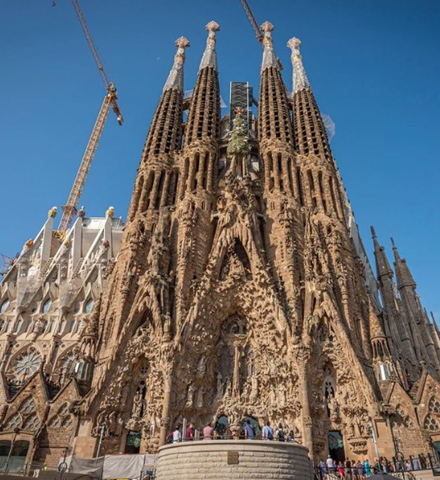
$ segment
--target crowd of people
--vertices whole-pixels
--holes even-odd
[[[384,457],[376,458],[371,463],[367,458],[363,461],[359,460],[352,460],[348,459],[343,462],[341,461],[337,462],[332,459],[331,455],[328,455],[327,461],[321,460],[316,470],[322,480],[329,474],[337,474],[341,479],[348,480],[361,480],[378,473],[391,473],[401,471],[407,471],[418,470],[427,468],[427,460],[423,454],[413,457],[407,460],[397,461],[393,458],[393,462]]]
[[[214,429],[210,421],[203,429],[199,430],[195,428],[194,423],[190,423],[184,433],[181,424],[176,426],[175,430],[167,435],[167,443],[177,443],[182,441],[203,440],[211,440],[232,439],[233,436],[229,425],[220,424]],[[294,433],[291,429],[287,434],[281,422],[275,430],[268,420],[262,429],[253,425],[250,419],[246,419],[242,426],[239,438],[249,440],[261,440],[287,442],[294,442]]]

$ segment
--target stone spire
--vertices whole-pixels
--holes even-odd
[[[197,78],[188,112],[188,116],[185,134],[185,147],[190,145],[199,140],[210,140],[217,139],[219,135],[220,125],[220,99],[218,75],[215,48],[216,41],[215,34],[220,28],[216,22],[212,21],[205,26],[209,33],[208,34],[207,44],[202,58]]]
[[[397,285],[400,290],[402,287],[409,286],[416,287],[416,283],[409,269],[405,259],[402,259],[399,254],[396,246],[392,237],[391,239],[392,244],[395,262],[394,262],[396,273]]]
[[[264,32],[263,45],[263,56],[261,70],[262,72],[266,69],[271,67],[279,69],[279,63],[274,51],[273,45],[273,41],[271,32],[274,30],[274,26],[270,22],[266,21],[261,25],[260,29]]]
[[[166,82],[163,89],[164,92],[171,89],[179,91],[183,91],[183,67],[185,60],[185,48],[189,47],[190,45],[189,41],[184,37],[182,36],[175,41],[175,44],[178,48],[174,58],[174,62]]]
[[[374,253],[376,264],[377,275],[380,282],[383,276],[389,276],[390,279],[392,279],[394,273],[387,258],[384,247],[380,245],[377,239],[376,233],[373,226],[370,227],[371,231],[374,245]]]
[[[392,269],[385,253],[384,247],[379,244],[374,228],[370,227],[374,244],[374,252],[376,263],[376,267],[380,290],[386,315],[384,317],[384,326],[387,337],[392,341],[391,347],[394,357],[397,358],[399,351],[404,351],[404,357],[408,360],[411,367],[406,363],[411,370],[409,373],[413,381],[417,374],[414,368],[417,363],[417,358],[410,327],[406,319],[402,314],[398,305],[397,298],[396,287],[393,281],[394,273]]]
[[[292,50],[291,59],[293,68],[292,89],[293,94],[303,89],[310,88],[310,84],[302,62],[302,58],[300,52],[300,48],[301,42],[298,38],[294,37],[288,41],[287,46]]]
[[[174,160],[174,154],[180,149],[182,137],[183,103],[183,67],[185,59],[185,50],[189,45],[189,41],[183,36],[174,41],[177,48],[172,68],[166,81],[149,130],[142,155],[131,204],[128,220],[132,220],[138,211],[144,212],[148,210],[158,210],[160,206],[170,203],[175,176],[171,171]]]
[[[315,99],[302,63],[302,58],[299,49],[301,41],[293,36],[286,45],[292,50],[291,58],[293,70],[293,83],[292,106],[295,140],[295,149],[299,154],[309,156],[309,155],[322,157],[330,161],[332,157],[326,132],[319,108]]]
[[[206,67],[211,67],[217,70],[217,60],[215,48],[216,44],[216,38],[215,36],[216,32],[220,30],[220,26],[214,21],[210,21],[206,26],[206,30],[209,32],[204,53],[200,65],[199,70],[200,70]]]

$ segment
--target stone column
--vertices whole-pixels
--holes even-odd
[[[160,427],[159,446],[165,445],[166,441],[167,430],[169,427],[169,415],[171,399],[172,372],[172,366],[170,363],[165,370],[164,375],[164,394],[162,414],[162,418]]]
[[[302,393],[302,413],[303,435],[303,440],[304,444],[309,450],[309,456],[313,459],[313,443],[312,420],[310,410],[310,402],[307,379],[308,375],[308,364],[310,356],[310,348],[302,345],[295,348],[295,352],[299,369],[299,374],[300,390]]]

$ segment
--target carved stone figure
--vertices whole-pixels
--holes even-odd
[[[36,237],[26,243],[18,259],[7,268],[0,289],[0,366],[6,381],[2,410],[2,441],[11,442],[16,428],[36,432],[27,461],[51,462],[66,445],[73,445],[73,454],[84,457],[99,449],[106,454],[157,452],[175,426],[187,419],[199,427],[227,416],[232,437],[239,438],[245,416],[257,422],[283,423],[317,460],[327,457],[330,437],[352,459],[374,458],[375,450],[369,429],[377,427],[378,449],[390,459],[397,448],[406,456],[428,452],[440,434],[440,364],[437,330],[422,307],[411,272],[393,242],[395,271],[372,230],[378,279],[374,277],[345,189],[331,152],[325,127],[303,65],[299,39],[292,38],[293,91],[286,91],[269,21],[264,23],[260,90],[257,107],[248,85],[232,84],[232,107],[238,97],[250,101],[222,120],[215,47],[218,24],[210,21],[206,46],[192,96],[184,98],[183,71],[188,40],[181,36],[176,42],[177,50],[143,150],[126,225],[110,206],[104,218],[87,218],[81,210],[72,229],[53,230],[53,211]],[[56,428],[61,417],[67,424]]]

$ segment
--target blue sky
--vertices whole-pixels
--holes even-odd
[[[374,225],[380,240],[391,255],[389,237],[393,235],[402,256],[406,258],[416,280],[424,305],[440,317],[439,285],[437,279],[440,266],[439,234],[440,228],[439,151],[440,1],[427,0],[249,0],[258,23],[268,20],[274,24],[275,49],[284,66],[284,80],[291,87],[290,51],[286,47],[287,40],[293,36],[301,38],[304,63],[321,111],[330,115],[336,124],[336,135],[332,142],[332,149],[359,224],[366,248],[372,258],[372,245],[368,226]],[[0,146],[2,225],[0,232],[0,253],[13,256],[28,238],[34,237],[45,220],[48,208],[65,203],[105,92],[102,82],[80,27],[70,0],[57,0],[57,6],[52,8],[52,0],[1,0],[0,5],[0,37],[2,113],[0,117]],[[79,0],[109,77],[117,84],[125,125],[120,128],[111,112],[80,203],[86,206],[87,216],[101,216],[110,205],[125,219],[143,143],[175,51],[174,40],[184,34],[190,41],[185,69],[185,89],[192,89],[206,39],[205,24],[214,19],[221,25],[217,45],[222,96],[228,104],[229,81],[249,81],[258,93],[261,49],[238,0]]]

